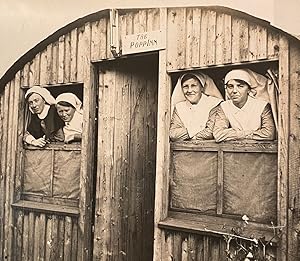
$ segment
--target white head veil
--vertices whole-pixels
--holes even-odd
[[[250,92],[249,95],[255,98],[263,100],[269,103],[270,103],[272,109],[273,117],[275,122],[276,128],[278,124],[277,121],[277,103],[275,98],[273,98],[277,95],[275,93],[276,91],[275,84],[273,80],[268,78],[249,69],[236,69],[227,73],[225,77],[225,86],[229,80],[235,79],[242,80],[249,84],[250,88]],[[227,95],[227,91],[226,94],[226,99],[228,99]]]
[[[178,103],[186,100],[182,90],[182,80],[185,75],[190,74],[195,76],[200,82],[203,87],[203,93],[209,96],[211,96],[222,99],[223,101],[223,98],[220,92],[216,86],[213,80],[208,76],[202,73],[189,72],[184,74],[179,77],[174,89],[171,99],[171,112],[172,114],[176,104]]]
[[[55,99],[51,94],[46,88],[43,88],[39,86],[34,86],[27,90],[27,92],[25,94],[25,99],[32,93],[36,93],[40,95],[45,101],[46,103],[50,105],[55,104]]]
[[[59,95],[58,95],[56,99],[56,103],[58,103],[62,101],[67,102],[73,106],[76,110],[78,112],[81,114],[82,114],[82,103],[81,101],[75,94],[71,93],[63,93]]]

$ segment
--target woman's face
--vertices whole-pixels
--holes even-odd
[[[232,101],[234,105],[240,108],[242,108],[246,102],[248,98],[249,88],[249,86],[245,83],[232,79],[227,82],[226,87],[227,93],[229,97]]]
[[[69,122],[71,121],[73,117],[75,112],[75,108],[74,108],[70,106],[65,106],[58,104],[56,106],[58,115],[59,115],[61,119],[65,122]]]
[[[201,91],[202,86],[201,86],[199,81],[197,79],[191,78],[182,83],[182,90],[185,97],[191,104],[196,104],[198,103],[200,99],[202,94]]]
[[[28,103],[30,108],[34,114],[40,114],[44,109],[45,105],[45,101],[42,97],[42,96],[36,93],[32,93],[28,99]]]

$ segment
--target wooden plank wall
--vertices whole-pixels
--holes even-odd
[[[300,183],[300,177],[299,173],[300,167],[300,95],[300,76],[299,72],[300,64],[300,49],[299,44],[292,42],[289,49],[289,57],[294,57],[290,61],[290,72],[289,83],[290,87],[289,98],[290,101],[289,106],[290,115],[289,120],[289,148],[288,146],[289,163],[288,168],[289,174],[288,191],[289,189],[288,200],[289,204],[288,213],[288,245],[289,247],[287,257],[288,255],[288,260],[300,260],[300,195],[299,191]]]
[[[166,247],[164,250],[161,260],[172,261],[170,260],[183,261],[193,260],[214,261],[226,260],[226,243],[224,239],[220,237],[213,237],[188,233],[179,232],[173,231],[167,231],[164,239],[164,244]]]
[[[1,164],[0,185],[1,191],[5,191],[0,196],[0,256],[6,257],[10,260],[10,256],[13,233],[13,214],[10,205],[19,195],[22,176],[20,172],[21,167],[20,163],[22,155],[21,148],[24,123],[24,94],[20,87],[30,87],[34,85],[39,85],[48,86],[61,84],[78,83],[84,83],[86,97],[94,97],[89,88],[93,83],[91,65],[90,61],[96,61],[113,57],[110,51],[110,26],[108,17],[103,17],[96,21],[89,22],[82,26],[74,29],[55,40],[41,51],[18,72],[13,80],[7,84],[4,91],[0,97],[1,111],[0,133],[1,137]],[[159,30],[159,13],[158,9],[150,9],[132,11],[120,16],[120,22],[123,21],[125,26],[120,26],[120,39],[125,34],[156,30]],[[80,205],[83,213],[82,218],[79,219],[81,224],[80,229],[89,229],[85,226],[90,226],[90,221],[84,218],[86,216],[84,212],[89,211],[91,206],[85,208],[91,196],[83,192]],[[86,188],[91,187],[92,180],[82,177],[82,185]],[[90,125],[93,118],[91,109],[85,116]],[[86,157],[93,152],[87,148],[83,148],[83,157]],[[77,254],[86,257],[91,254],[87,251],[81,253]],[[82,175],[89,175],[83,171]],[[16,161],[16,155],[18,155],[18,160]],[[84,244],[89,244],[86,240]],[[88,145],[87,140],[84,144]],[[88,104],[87,99],[84,102]],[[92,129],[87,132],[92,132]]]
[[[197,67],[204,67],[212,65],[217,65],[274,58],[278,58],[279,44],[279,36],[265,27],[247,20],[207,9],[195,8],[168,8],[167,40],[168,44],[167,51],[167,71]]]
[[[110,51],[110,26],[108,17],[103,17],[96,21],[89,22],[82,26],[74,29],[56,39],[46,47],[24,66],[6,86],[0,97],[0,139],[1,158],[0,189],[4,192],[0,194],[0,256],[10,260],[11,247],[13,243],[13,214],[10,205],[18,194],[21,181],[20,168],[21,151],[20,147],[23,129],[23,92],[19,90],[21,86],[68,84],[78,82],[92,84],[90,76],[91,70],[90,62],[113,57]],[[166,63],[167,71],[196,67],[253,61],[267,59],[279,58],[279,51],[282,44],[278,33],[262,26],[241,18],[203,8],[168,8],[166,17],[167,37]],[[159,9],[148,9],[144,10],[127,11],[119,16],[119,38],[127,34],[156,30],[160,28],[162,23]],[[285,151],[292,148],[293,140],[290,145],[285,147]],[[168,148],[167,144],[161,144],[161,148]],[[165,137],[157,137],[163,141],[165,143]],[[82,155],[86,155],[91,152],[87,151]],[[168,80],[162,80],[164,84]],[[288,186],[286,181],[283,185]],[[163,63],[160,68],[164,68]],[[163,78],[164,71],[161,72]]]
[[[99,107],[97,176],[95,221],[94,252],[93,256],[95,260],[152,260],[153,237],[155,169],[156,153],[157,91],[157,76],[154,72],[157,68],[157,57],[149,58],[141,58],[121,62],[100,66],[99,79]]]
[[[37,213],[30,211],[17,210],[15,213],[15,228],[14,249],[15,255],[13,260],[17,261],[21,261],[25,260],[29,261],[46,260],[74,261],[78,260],[77,256],[78,242],[78,231],[77,218],[69,216],[63,216],[52,214]]]
[[[0,110],[1,114],[0,129],[1,144],[0,173],[0,227],[0,257],[3,257],[11,261],[11,253],[14,229],[13,222],[13,213],[10,205],[15,192],[16,176],[17,168],[19,165],[17,161],[18,141],[18,122],[19,108],[18,104],[19,100],[20,84],[20,74],[17,72],[15,79],[7,84],[0,98],[0,102],[1,106]]]

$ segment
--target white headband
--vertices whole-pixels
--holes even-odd
[[[25,99],[27,99],[27,98],[30,94],[35,93],[39,94],[45,101],[47,104],[51,105],[56,103],[55,100],[55,99],[51,94],[46,88],[43,88],[39,86],[33,86],[32,88],[28,89],[25,95]]]

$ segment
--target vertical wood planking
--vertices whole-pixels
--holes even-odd
[[[248,59],[248,52],[249,36],[248,23],[247,21],[243,19],[233,18],[232,23],[232,62],[238,62],[247,61]]]
[[[33,260],[34,254],[34,239],[35,232],[34,234],[35,222],[35,217],[33,212],[29,212],[28,229],[28,260],[31,261],[35,261]]]
[[[157,152],[156,175],[155,200],[154,234],[154,255],[153,260],[161,260],[162,252],[162,243],[165,235],[165,231],[158,229],[158,222],[167,217],[168,201],[169,162],[170,153],[169,136],[170,112],[170,105],[171,87],[170,80],[166,72],[167,66],[166,68],[167,57],[166,50],[159,51],[159,65],[158,86],[160,86],[158,90],[158,101],[157,136]],[[160,14],[161,27],[163,31],[166,29],[167,9],[162,8]]]
[[[52,240],[52,216],[48,215],[46,217],[46,225],[45,238],[46,242],[45,247],[45,260],[50,260],[50,254],[53,243]]]
[[[182,244],[183,238],[184,234],[183,236],[182,234],[178,232],[174,232],[173,235],[173,255],[175,260],[180,260],[182,256]]]
[[[77,65],[78,47],[78,39],[77,28],[76,28],[72,30],[70,34],[71,50],[70,67],[70,82],[76,82],[77,80]]]
[[[177,68],[176,55],[177,57],[177,30],[176,19],[177,13],[175,8],[168,8],[167,11],[167,24],[167,41],[168,45],[166,50],[167,54],[167,69],[170,70]]]
[[[9,115],[9,98],[10,94],[9,91],[10,83],[8,83],[5,87],[4,92],[2,96],[2,104],[3,108],[2,112],[3,118],[2,123],[3,135],[2,133],[1,152],[1,190],[2,192],[0,196],[1,202],[0,211],[2,219],[1,220],[1,225],[0,230],[1,228],[0,239],[1,239],[0,244],[0,253],[3,257],[4,255],[4,245],[5,241],[6,229],[5,224],[7,223],[6,216],[6,210],[5,206],[7,205],[6,202],[7,195],[6,192],[6,185],[8,177],[8,174],[6,170],[6,167],[8,163],[7,157],[8,145],[8,134],[9,122],[8,117],[4,117],[4,115]]]
[[[186,8],[178,8],[177,10],[177,14],[176,18],[177,18],[176,24],[177,30],[177,35],[176,33],[177,39],[176,38],[177,43],[177,67],[180,69],[186,68],[186,42],[185,44],[186,38]]]
[[[39,53],[35,56],[34,60],[34,64],[33,77],[33,81],[34,85],[40,85],[40,53]]]
[[[77,34],[78,32],[77,38],[78,36],[78,43],[77,62],[77,81],[82,82],[83,82],[85,61],[86,57],[85,58],[86,52],[85,48],[87,47],[85,41],[85,34],[86,36],[85,27],[83,26],[79,28],[78,27]]]
[[[288,200],[289,204],[288,213],[288,257],[294,257],[295,259],[300,257],[300,253],[298,253],[297,249],[299,242],[298,243],[299,232],[296,232],[299,226],[299,187],[300,181],[299,172],[300,166],[299,162],[300,158],[300,126],[299,122],[300,112],[300,77],[299,73],[300,51],[299,46],[291,42],[289,56],[290,57],[294,58],[290,60],[290,71],[289,69],[290,77],[289,81],[290,87],[290,91],[289,95],[290,101],[289,105],[290,107],[290,113],[289,126],[290,130],[289,141],[288,153],[289,157],[289,163],[288,167],[289,173],[289,180],[288,184],[289,196]]]
[[[147,12],[147,26],[146,30],[149,32],[153,31],[155,30],[154,19],[155,14],[154,13],[155,9],[149,9],[145,12]]]
[[[23,237],[23,222],[24,216],[23,211],[17,211],[16,216],[16,224],[15,231],[16,229],[15,238],[15,242],[14,246],[15,252],[14,259],[15,257],[16,261],[21,261],[22,259],[22,255]]]
[[[190,260],[187,258],[189,258],[188,253],[188,238],[186,237],[184,237],[183,241],[182,239],[182,244],[181,248],[182,250],[181,255],[181,259],[182,261],[186,261]]]
[[[78,241],[79,243],[78,236],[78,226],[76,221],[75,223],[75,219],[72,219],[72,244],[71,259],[72,261],[76,261],[79,260],[78,255]]]
[[[249,59],[250,61],[259,59],[263,59],[267,58],[267,31],[265,27],[253,23],[249,23]]]
[[[47,66],[47,57],[48,53],[47,52],[47,48],[41,52],[40,59],[40,83],[41,85],[45,85],[48,84],[48,78],[49,72]]]
[[[59,42],[57,41],[52,44],[52,73],[51,80],[52,84],[54,84],[58,83],[58,79],[59,61]]]
[[[189,234],[188,239],[188,252],[189,260],[197,260],[197,237],[193,234]]]
[[[192,20],[193,20],[192,39],[191,52],[192,58],[191,65],[192,67],[196,67],[199,66],[200,52],[200,38],[201,18],[201,9],[199,8],[193,8],[192,14],[193,16]]]
[[[94,61],[99,60],[100,58],[100,43],[102,39],[100,37],[100,31],[101,33],[99,26],[99,21],[96,21],[91,23],[91,60]]]
[[[45,257],[46,252],[46,248],[48,244],[48,242],[46,236],[47,231],[46,230],[47,222],[47,218],[45,214],[41,213],[40,215],[39,222],[39,237],[35,239],[39,242],[38,247],[38,261],[43,261]],[[47,260],[46,258],[45,260]]]
[[[215,50],[216,54],[215,63],[218,64],[223,64],[230,63],[231,61],[231,33],[232,35],[231,28],[231,16],[223,13],[217,13],[216,20],[216,41]]]
[[[123,84],[123,78],[121,72],[116,74],[114,89],[114,95],[113,95],[115,102],[114,107],[114,111],[112,117],[114,118],[113,129],[113,142],[112,146],[113,166],[113,175],[111,181],[112,186],[111,187],[112,191],[111,196],[112,196],[111,215],[111,231],[112,247],[113,257],[117,260],[121,260],[122,256],[121,251],[122,247],[121,246],[121,210],[122,202],[120,196],[120,190],[122,186],[120,181],[122,173],[122,164],[121,159],[122,155],[121,132],[121,119],[120,115],[123,115],[122,110],[123,105],[121,102],[122,89],[121,87]]]
[[[231,63],[232,61],[232,17],[229,15],[225,14],[224,17],[224,45],[223,49],[224,55],[224,63]]]
[[[6,176],[5,185],[5,200],[4,209],[5,213],[4,217],[5,221],[4,226],[4,256],[7,257],[7,260],[11,260],[10,252],[11,248],[12,238],[12,214],[10,206],[12,202],[13,188],[14,183],[13,178],[14,172],[12,175],[12,166],[15,159],[13,155],[15,151],[14,148],[14,119],[17,115],[14,115],[15,109],[14,105],[15,101],[15,82],[13,79],[7,87],[9,94],[9,110],[7,114],[8,120],[8,129],[6,158],[6,165],[5,172]]]
[[[107,30],[108,23],[108,19],[106,18],[101,18],[99,22],[98,30],[100,30],[100,42],[99,59],[103,59],[108,58],[107,49],[107,45],[109,44]]]
[[[58,83],[62,83],[64,82],[64,78],[65,62],[65,35],[59,37],[58,46]]]
[[[46,84],[48,84],[52,83],[52,72],[53,62],[52,55],[53,57],[53,52],[52,48],[53,44],[51,43],[47,46],[46,53],[46,64],[47,62],[45,76],[42,77],[45,77]]]
[[[186,23],[185,19],[186,15],[186,8],[174,8],[172,9],[168,9],[168,20],[166,21],[168,30],[167,31],[167,41],[169,44],[167,49],[167,53],[168,69],[181,69],[185,67],[186,38]]]
[[[258,55],[258,45],[257,47],[258,41],[258,36],[259,38],[258,29],[258,25],[253,23],[249,23],[249,60],[252,61],[257,59]]]
[[[15,88],[19,89],[15,91],[17,91],[16,98],[16,100],[18,95],[18,101],[16,101],[16,107],[18,111],[16,113],[16,156],[15,167],[14,192],[14,201],[19,200],[21,196],[22,178],[23,178],[22,169],[24,151],[23,146],[23,137],[25,121],[25,104],[24,93],[22,89],[20,88],[24,85],[22,85],[22,76],[21,78],[22,73],[20,71],[20,73],[16,75],[16,79]]]
[[[40,230],[39,232],[40,226],[40,216],[38,215],[35,216],[34,229],[34,241],[30,243],[33,245],[34,254],[33,252],[33,259],[34,261],[39,260],[39,236]]]
[[[222,13],[217,13],[216,20],[216,64],[222,64],[224,61],[224,54],[225,36],[225,15]]]
[[[27,86],[33,86],[35,84],[34,81],[34,76],[33,78],[34,70],[34,59],[30,61],[29,64],[29,68],[28,79],[29,77],[28,81],[29,85]]]
[[[264,27],[260,25],[259,24],[257,28],[258,30],[258,37],[257,42],[258,56],[257,54],[258,59],[263,59],[267,58],[267,29]]]
[[[213,65],[215,64],[216,48],[216,12],[214,11],[209,11],[208,14],[208,19],[207,38],[207,43],[206,56],[207,60],[206,64],[209,65]]]
[[[23,86],[27,86],[25,87],[29,86],[29,77],[30,67],[30,63],[26,63],[24,66],[23,70],[23,74],[21,75],[23,75],[22,79],[23,77],[21,85]]]
[[[107,234],[102,234],[107,232],[103,228],[104,223],[103,220],[103,212],[102,201],[105,205],[107,200],[103,201],[104,197],[103,195],[106,189],[106,187],[102,185],[102,181],[106,186],[106,180],[105,178],[103,165],[104,159],[104,145],[105,129],[103,116],[105,107],[104,106],[105,98],[104,100],[105,94],[105,72],[101,72],[99,68],[98,92],[98,127],[97,125],[98,131],[98,138],[97,149],[98,147],[97,156],[97,172],[96,187],[95,210],[95,221],[94,228],[95,226],[94,239],[93,258],[100,260],[103,256],[103,237]]]
[[[186,12],[186,67],[191,67],[192,65],[192,60],[193,44],[194,40],[193,29],[194,22],[193,21],[193,10],[192,8],[188,8]]]
[[[59,215],[58,222],[58,237],[57,235],[58,241],[58,256],[57,260],[62,261],[64,261],[64,245],[65,237],[64,239],[65,233],[65,221],[64,217],[60,216]]]
[[[122,43],[123,45],[122,40],[126,35],[126,17],[125,15],[121,15],[120,14],[118,23],[119,25],[119,43],[120,49],[122,52]]]
[[[15,199],[15,188],[17,177],[18,168],[16,169],[19,165],[19,156],[17,152],[19,151],[19,138],[18,134],[19,112],[20,84],[21,71],[18,71],[15,76],[14,84],[9,87],[14,90],[13,99],[13,103],[11,103],[13,108],[12,115],[12,125],[11,130],[12,134],[11,141],[11,166],[9,176],[10,174],[10,183],[6,185],[9,186],[10,193],[9,195],[9,199],[7,199],[7,204],[9,208],[9,220],[7,220],[9,225],[8,242],[8,250],[10,258],[7,260],[13,260],[14,257],[10,255],[13,254],[13,240],[14,232],[13,234],[14,222],[13,212],[11,206]],[[21,115],[23,114],[21,111]]]
[[[79,224],[79,230],[82,234],[79,239],[78,245],[80,246],[78,249],[79,260],[88,260],[91,254],[91,239],[92,207],[92,193],[94,169],[94,143],[90,143],[90,139],[95,137],[95,116],[96,106],[95,101],[97,94],[95,83],[94,72],[91,63],[91,27],[90,23],[86,23],[84,29],[80,34],[78,47],[83,48],[79,52],[78,68],[80,68],[77,73],[81,72],[78,76],[80,80],[80,74],[84,85],[83,89],[84,95],[83,104],[86,104],[83,117],[83,128],[84,126],[81,153],[81,162],[80,189],[81,187],[79,206],[80,211]]]
[[[279,260],[287,260],[287,220],[288,186],[288,153],[289,145],[288,147],[289,133],[289,116],[290,114],[289,107],[289,43],[287,37],[281,36],[279,40],[280,49],[279,58],[279,86],[280,90],[279,101],[279,119],[278,123],[279,127],[278,136],[278,195],[278,225],[283,227],[282,232],[281,241],[277,252]]]
[[[128,217],[129,209],[129,205],[131,201],[129,198],[130,191],[129,190],[129,183],[131,174],[130,169],[130,153],[129,155],[131,138],[130,132],[131,128],[131,111],[130,96],[132,85],[132,80],[130,74],[124,74],[124,83],[122,91],[122,106],[124,111],[123,116],[122,128],[123,138],[122,142],[123,146],[123,156],[122,160],[124,164],[123,173],[123,180],[120,181],[124,184],[122,192],[123,204],[122,213],[122,217],[125,219],[122,223],[122,237],[125,245],[123,245],[126,256],[129,248],[128,235],[129,237],[129,215]]]
[[[140,32],[146,32],[147,30],[147,11],[145,10],[139,10],[138,15],[138,22],[137,27],[139,28],[138,31],[138,32],[142,33]]]
[[[113,57],[110,46],[111,42],[111,22],[109,18],[107,19],[106,28],[106,51],[107,57],[105,58],[113,58]]]
[[[201,66],[205,66],[207,63],[207,50],[208,34],[209,18],[209,14],[207,10],[202,10],[201,18],[200,37],[200,56],[199,65]]]
[[[101,130],[103,131],[102,142],[103,146],[98,147],[98,152],[104,154],[104,158],[100,166],[103,164],[100,168],[101,172],[101,183],[99,208],[102,208],[101,212],[101,224],[98,228],[101,233],[99,242],[101,243],[102,252],[104,260],[109,257],[109,253],[111,253],[111,245],[112,243],[110,239],[111,221],[112,193],[111,189],[112,185],[113,173],[114,169],[113,162],[113,151],[114,123],[114,111],[113,111],[115,104],[115,79],[116,77],[115,72],[111,72],[104,75],[104,84],[103,99],[100,103],[103,105],[102,110],[103,124]],[[99,109],[99,116],[101,115]]]
[[[249,60],[248,56],[249,52],[249,32],[248,21],[243,19],[242,18],[239,22],[240,41],[240,45],[239,43],[240,49],[240,61],[247,61]]]
[[[72,261],[71,256],[72,246],[71,242],[72,244],[72,221],[71,217],[66,216],[65,219],[65,223],[64,240],[63,242],[64,246],[64,251],[63,249],[64,256],[63,260],[66,261]]]
[[[24,213],[24,217],[23,232],[23,239],[22,256],[22,261],[28,261],[29,259],[28,255],[29,255],[29,222],[29,215],[28,213]]]
[[[279,56],[279,34],[273,31],[269,30],[268,29],[267,36],[267,56],[269,59],[272,58],[278,58]]]
[[[64,44],[65,45],[64,47],[65,51],[64,56],[64,71],[63,75],[64,75],[63,81],[64,83],[68,83],[70,82],[71,62],[71,37],[70,33],[68,33],[65,35]]]

